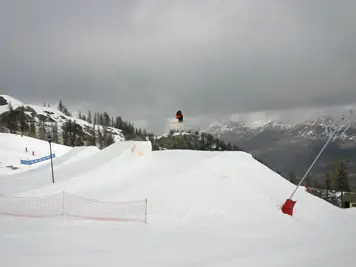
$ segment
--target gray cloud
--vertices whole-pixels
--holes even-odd
[[[305,0],[290,2],[275,0],[268,1],[242,0],[197,0],[173,1],[161,0],[99,1],[12,1],[0,0],[0,90],[24,101],[35,99],[52,101],[61,99],[73,106],[80,106],[83,101],[93,109],[114,111],[128,119],[160,122],[163,118],[172,117],[177,109],[182,109],[187,117],[210,113],[222,115],[243,112],[347,104],[356,102],[356,58],[355,1],[309,1]]]

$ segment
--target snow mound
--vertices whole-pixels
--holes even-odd
[[[96,184],[101,181],[98,177],[102,177],[103,169],[108,175],[115,176],[118,170],[122,173],[122,168],[128,166],[121,166],[126,163],[121,160],[125,155],[136,156],[148,155],[151,151],[151,143],[144,141],[140,142],[126,141],[115,143],[105,149],[101,150],[95,147],[88,147],[76,148],[66,154],[53,162],[54,166],[55,185],[52,184],[51,175],[51,165],[47,165],[30,172],[26,172],[13,176],[4,178],[0,183],[2,189],[2,193],[7,194],[21,194],[26,195],[46,194],[59,193],[65,190],[68,192],[76,192],[74,188],[83,188],[89,186],[91,180]],[[29,192],[22,193],[20,192],[34,190]]]
[[[150,204],[150,218],[161,220],[212,220],[216,219],[245,221],[256,220],[263,215],[264,221],[285,217],[279,210],[287,196],[292,192],[295,186],[262,164],[252,158],[250,154],[243,152],[218,152],[177,150],[151,151],[151,143],[147,141],[127,141],[114,144],[85,158],[55,168],[56,183],[52,185],[50,179],[50,168],[46,174],[40,172],[36,179],[35,170],[31,176],[31,183],[23,183],[28,180],[26,173],[1,185],[5,193],[16,193],[22,196],[38,196],[56,194],[64,191],[68,193],[102,201],[129,201],[137,199],[148,199]],[[309,221],[330,216],[334,212],[339,213],[339,209],[324,201],[311,195],[302,188],[295,194],[298,201],[294,217]],[[310,213],[315,214],[313,219],[307,218]]]

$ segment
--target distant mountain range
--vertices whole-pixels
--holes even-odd
[[[275,168],[279,170],[286,176],[290,170],[300,176],[302,176],[319,152],[333,131],[339,127],[344,126],[333,140],[328,146],[312,170],[313,175],[319,175],[331,170],[336,160],[345,160],[350,168],[351,176],[355,176],[356,172],[356,122],[347,117],[336,119],[330,116],[324,116],[314,120],[309,120],[295,124],[290,124],[275,120],[267,121],[266,123],[255,126],[244,123],[230,121],[216,122],[201,130],[201,131],[210,133],[224,140],[228,140],[241,147],[247,152],[251,153],[259,157]]]

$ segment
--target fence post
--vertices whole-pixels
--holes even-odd
[[[63,221],[64,213],[65,199],[65,193],[63,190],[62,195],[62,219]]]
[[[148,205],[147,204],[148,202],[146,197],[145,202],[145,222],[147,225],[147,215],[148,217],[147,213]]]

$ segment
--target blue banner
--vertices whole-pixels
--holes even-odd
[[[40,158],[32,160],[20,160],[20,163],[26,165],[31,165],[36,163],[43,162],[43,161],[51,159],[51,155],[50,155]],[[56,157],[54,152],[52,155],[52,158],[55,158]]]

